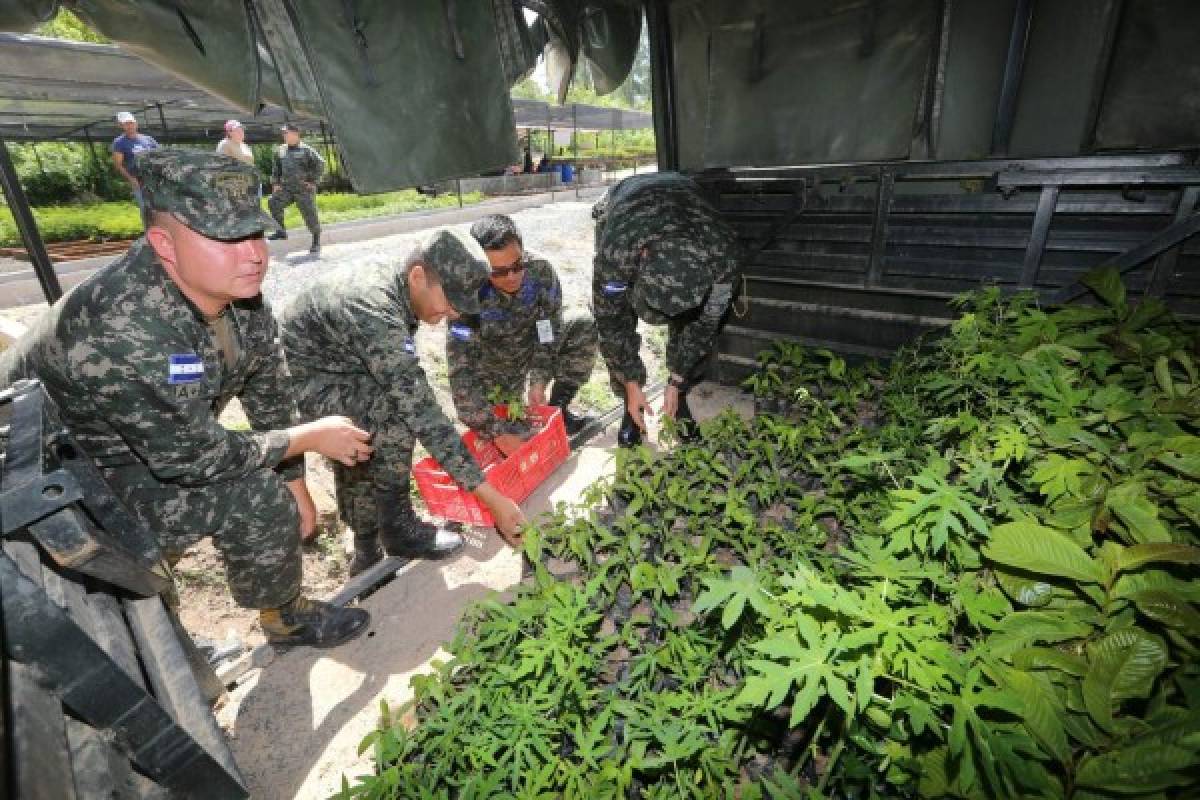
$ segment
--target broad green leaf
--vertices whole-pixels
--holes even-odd
[[[995,562],[1033,573],[1056,576],[1084,582],[1098,583],[1103,581],[1103,569],[1077,545],[1055,530],[1038,524],[1030,520],[1022,520],[995,527],[988,543],[983,549],[984,555]]]
[[[1019,576],[998,568],[994,573],[999,584],[1005,594],[1015,602],[1027,607],[1042,607],[1051,601],[1055,588],[1052,584],[1032,578]]]
[[[1080,459],[1067,458],[1057,453],[1051,453],[1042,461],[1037,464],[1032,477],[1039,486],[1039,490],[1051,503],[1065,495],[1079,495],[1082,490],[1083,477],[1092,473],[1095,469],[1091,464]]]
[[[1128,317],[1123,322],[1123,327],[1130,332],[1135,332],[1145,328],[1149,323],[1168,312],[1166,307],[1159,299],[1146,297],[1131,310]]]
[[[1082,685],[1084,703],[1089,713],[1099,726],[1109,732],[1114,730],[1113,708],[1124,699],[1148,697],[1158,676],[1165,667],[1169,655],[1162,639],[1138,628],[1128,628],[1107,634],[1088,646],[1089,668]]]
[[[1060,763],[1066,763],[1070,757],[1070,749],[1062,720],[1066,712],[1064,707],[1049,681],[1043,677],[1014,669],[1004,671],[1004,681],[1021,701],[1021,714],[1026,727],[1043,748]]]
[[[1083,639],[1093,634],[1093,626],[1086,621],[1072,619],[1060,611],[1038,611],[1015,612],[1003,619],[995,631],[987,640],[988,653],[1003,659],[1035,643],[1056,643]]]
[[[1149,590],[1135,593],[1129,597],[1141,613],[1154,620],[1177,630],[1189,637],[1200,636],[1200,613],[1184,599],[1170,592]]]
[[[1193,480],[1200,480],[1200,454],[1163,453],[1157,456],[1157,460],[1165,466]]]
[[[1076,677],[1082,677],[1086,674],[1088,667],[1086,660],[1080,656],[1047,647],[1029,647],[1018,651],[1012,654],[1012,662],[1015,667],[1026,671],[1040,669],[1054,669]]]
[[[1123,309],[1126,298],[1125,288],[1119,272],[1113,266],[1091,271],[1080,279],[1081,283],[1094,291],[1097,296],[1113,309]]]
[[[1200,565],[1200,548],[1182,544],[1170,543],[1151,543],[1130,546],[1123,549],[1117,557],[1117,569],[1121,572],[1135,570],[1149,563],[1165,563],[1185,565]]]
[[[1169,362],[1167,356],[1161,356],[1155,361],[1154,373],[1157,384],[1164,394],[1169,398],[1175,398],[1176,394],[1173,380],[1171,376]]]
[[[1145,485],[1134,480],[1109,489],[1105,499],[1105,504],[1124,524],[1134,542],[1139,543],[1164,543],[1172,541],[1170,534],[1158,517],[1158,507],[1147,498]]]
[[[1175,772],[1196,766],[1196,757],[1190,750],[1180,747],[1153,744],[1149,745],[1137,745],[1084,759],[1076,772],[1076,781],[1078,785],[1120,794],[1143,794],[1166,789],[1188,782],[1187,778]]]

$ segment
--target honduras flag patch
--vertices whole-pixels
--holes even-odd
[[[602,291],[606,296],[615,296],[624,293],[627,289],[627,283],[616,281],[610,281],[603,284]]]
[[[169,354],[168,373],[168,383],[173,385],[194,383],[202,380],[204,376],[204,366],[202,360],[197,354]]]
[[[412,337],[407,337],[403,344],[403,348],[405,352],[411,355],[415,355],[416,351],[415,342]]]
[[[461,341],[469,341],[472,335],[472,331],[470,327],[462,323],[452,323],[449,327],[449,332],[452,337]]]

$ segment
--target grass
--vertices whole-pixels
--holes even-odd
[[[136,238],[143,232],[137,207],[131,202],[105,202],[85,205],[35,207],[34,215],[44,240],[50,242]],[[359,195],[348,193],[319,194],[317,200],[318,210],[323,224],[457,206],[457,195],[447,194],[432,198],[410,190],[374,195]],[[0,247],[21,246],[20,235],[6,206],[0,209]],[[289,228],[302,227],[303,223],[298,211],[293,205],[285,213],[285,225]],[[484,197],[480,193],[463,194],[463,204],[479,203]]]

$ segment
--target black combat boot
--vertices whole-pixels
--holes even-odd
[[[679,396],[675,418],[677,435],[681,442],[690,443],[699,439],[699,432],[698,425],[693,416],[687,400],[687,390],[681,390]]]
[[[578,415],[571,412],[569,406],[579,389],[578,385],[572,384],[559,380],[555,380],[553,385],[548,403],[551,406],[559,408],[562,412],[565,429],[568,436],[573,436],[595,421],[595,417],[591,415]]]
[[[260,610],[260,623],[270,643],[283,646],[305,645],[323,648],[336,646],[356,637],[368,627],[371,617],[366,610],[359,608],[344,608],[298,595],[290,602],[279,608]]]
[[[624,448],[631,448],[640,445],[642,441],[642,433],[640,429],[629,412],[625,411],[618,434],[618,446]]]
[[[420,519],[414,512],[407,487],[402,490],[381,491],[376,493],[380,530],[380,540],[387,555],[407,558],[433,560],[443,559],[460,551],[465,545],[464,537],[455,532],[442,530],[438,526]]]
[[[363,534],[355,533],[354,540],[354,556],[349,568],[349,576],[353,577],[363,572],[380,561],[383,555],[377,533]]]
[[[320,231],[312,234],[312,239],[308,253],[315,255],[320,253],[321,247],[320,241],[321,235]]]

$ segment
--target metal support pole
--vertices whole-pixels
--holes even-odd
[[[671,41],[668,3],[664,0],[645,0],[645,13],[651,60],[653,115],[659,168],[671,171],[679,169],[677,120],[674,99],[675,82],[674,77],[673,45]]]
[[[870,259],[864,285],[871,288],[878,285],[883,273],[883,264],[886,253],[886,243],[889,218],[894,190],[895,172],[892,168],[880,168],[878,175],[875,216],[872,235]]]
[[[1036,281],[1050,227],[1060,191],[1058,186],[1047,186],[1042,189],[1024,259],[1019,286],[1023,289],[1031,288]]]
[[[991,155],[1007,155],[1015,116],[1017,98],[1021,82],[1031,20],[1033,12],[1034,0],[1018,0],[1015,9],[1005,67],[992,138],[991,147]]]
[[[6,143],[0,139],[0,181],[11,212],[48,304],[52,304],[62,296],[63,292],[39,231],[34,217],[18,178]]]
[[[463,208],[464,204],[463,201],[461,185],[461,178],[456,178],[456,182],[458,202],[459,207]]]
[[[165,144],[171,144],[170,133],[165,117],[165,114],[161,103],[156,103],[156,105],[162,129],[162,134]]]
[[[1146,294],[1155,297],[1163,297],[1175,273],[1178,260],[1182,245],[1175,245],[1158,256],[1153,266],[1147,285]],[[1178,223],[1186,219],[1195,211],[1197,203],[1200,198],[1200,186],[1188,186],[1181,189],[1179,204],[1174,219],[1174,223]]]

